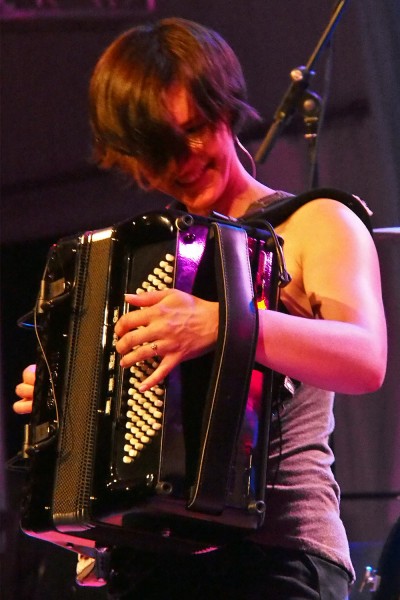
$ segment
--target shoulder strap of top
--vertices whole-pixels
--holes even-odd
[[[350,208],[361,220],[372,234],[372,227],[370,219],[371,213],[364,202],[359,198],[347,192],[333,188],[317,188],[294,196],[287,194],[279,193],[276,198],[272,197],[269,203],[266,197],[264,205],[263,199],[253,204],[241,220],[248,221],[261,217],[265,219],[274,227],[282,223],[301,207],[311,201],[320,198],[329,198],[341,202]]]

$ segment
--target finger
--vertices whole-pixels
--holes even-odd
[[[23,381],[28,384],[33,385],[34,385],[36,374],[36,364],[32,364],[28,366],[23,370]]]
[[[13,409],[15,413],[20,414],[27,414],[32,412],[32,401],[27,399],[23,399],[18,401],[13,404]]]
[[[115,326],[114,330],[117,336],[121,338],[128,332],[135,330],[148,325],[151,319],[148,310],[144,309],[145,310],[133,310],[121,316],[117,322]]]
[[[161,383],[178,363],[178,361],[170,356],[163,358],[159,365],[151,375],[147,378],[141,382],[140,386],[138,386],[138,390],[142,393],[152,388]]]
[[[133,306],[140,307],[144,307],[151,306],[159,302],[164,298],[171,293],[172,290],[167,288],[168,289],[157,291],[153,291],[144,293],[136,294],[125,294],[125,301],[129,304]]]
[[[154,313],[145,309],[156,305],[164,299],[168,295],[170,294],[175,290],[167,289],[160,291],[148,292],[140,294],[125,294],[125,298],[128,304],[145,310],[132,311],[128,312],[121,316],[115,326],[114,330],[117,336],[121,337],[127,332],[133,329],[137,329],[143,326],[147,326],[151,321]]]
[[[151,361],[158,356],[161,356],[161,351],[158,343],[154,342],[150,343],[146,343],[136,347],[129,351],[121,357],[120,364],[123,368],[126,368],[132,366],[137,363],[144,361]]]
[[[16,386],[15,391],[17,395],[18,396],[23,399],[26,399],[31,400],[33,397],[34,388],[33,385],[28,383],[22,382]]]
[[[141,327],[137,329],[128,331],[117,341],[115,346],[117,351],[120,355],[124,355],[130,352],[138,350],[142,346],[144,346],[152,342],[156,336],[156,332],[149,326],[147,327]],[[146,358],[148,357],[146,354]]]

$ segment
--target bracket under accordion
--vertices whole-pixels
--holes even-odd
[[[264,518],[264,495],[273,372],[259,369],[264,383],[263,400],[257,410],[247,402],[257,334],[257,306],[276,310],[282,261],[280,242],[271,228],[259,229],[218,218],[208,219],[170,210],[145,214],[114,227],[60,240],[50,251],[34,316],[39,344],[34,402],[30,428],[30,473],[21,521],[24,532],[80,551],[84,546],[122,544],[158,549],[162,547],[196,551],[222,539],[260,527]],[[219,339],[214,353],[183,363],[163,383],[142,395],[137,388],[145,372],[157,365],[142,363],[130,369],[120,369],[115,344],[114,324],[128,307],[123,300],[125,292],[141,293],[170,286],[220,304]]]

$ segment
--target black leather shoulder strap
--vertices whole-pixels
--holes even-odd
[[[247,234],[243,229],[216,222],[211,225],[215,241],[215,265],[220,303],[220,326],[213,367],[205,407],[207,417],[202,434],[202,448],[195,482],[191,489],[191,496],[188,503],[189,509],[212,514],[221,514],[225,504],[231,463],[237,443],[239,425],[243,417],[254,360],[258,331],[258,316],[254,304],[254,289],[249,260]]]
[[[285,197],[263,207],[260,207],[260,211],[246,215],[241,219],[244,221],[251,221],[258,217],[265,218],[274,228],[282,223],[301,207],[311,201],[320,198],[329,198],[341,202],[350,208],[361,220],[372,234],[372,226],[370,220],[370,214],[364,203],[357,197],[347,192],[333,188],[316,188],[298,195]]]

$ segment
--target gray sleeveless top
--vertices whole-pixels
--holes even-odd
[[[308,385],[300,385],[292,398],[279,405],[274,412],[271,430],[271,441],[268,464],[265,524],[261,529],[251,534],[250,539],[263,545],[295,549],[319,556],[340,565],[354,579],[354,572],[350,557],[348,542],[339,511],[339,488],[331,469],[334,458],[329,443],[329,437],[334,428],[333,406],[334,394]],[[252,204],[244,216],[262,212],[262,208],[290,194],[277,192]]]

